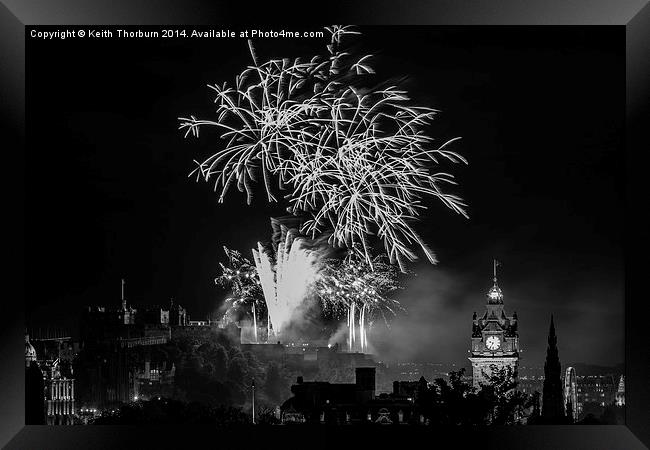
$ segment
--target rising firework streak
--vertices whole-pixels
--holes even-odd
[[[374,320],[381,316],[388,325],[389,318],[397,313],[402,308],[398,301],[390,298],[390,294],[400,288],[397,271],[394,266],[386,263],[385,256],[372,257],[372,265],[362,260],[357,260],[356,253],[351,252],[349,257],[342,261],[336,260],[330,260],[326,261],[319,277],[317,287],[324,313],[335,318],[343,315],[347,316],[348,338],[348,350],[366,352],[369,346],[368,337],[368,332]]]
[[[281,225],[281,236],[275,255],[270,255],[268,251],[258,242],[258,248],[252,250],[257,271],[264,295],[268,313],[269,324],[277,338],[281,336],[283,331],[290,322],[297,319],[318,277],[321,263],[321,255],[318,249],[310,248],[309,244],[305,238],[299,236],[297,230],[291,230]]]

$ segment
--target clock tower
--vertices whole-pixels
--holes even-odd
[[[490,373],[497,368],[510,367],[516,375],[518,365],[519,353],[518,322],[516,312],[511,316],[507,316],[504,310],[503,299],[503,294],[498,285],[496,267],[500,264],[494,259],[493,270],[493,285],[487,293],[486,311],[479,318],[474,311],[470,353],[469,359],[472,364],[473,386],[479,388],[481,383],[485,383]]]

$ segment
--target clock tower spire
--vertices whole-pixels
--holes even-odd
[[[471,341],[470,356],[469,360],[472,362],[473,380],[474,387],[479,387],[481,383],[485,383],[490,374],[496,369],[502,369],[507,366],[512,370],[513,376],[516,376],[519,350],[518,331],[518,319],[516,315],[509,316],[504,312],[503,293],[497,282],[497,267],[502,264],[494,258],[493,263],[493,286],[488,290],[486,309],[483,315],[479,317],[474,314]]]

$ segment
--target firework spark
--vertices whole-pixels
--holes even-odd
[[[257,330],[257,317],[265,312],[265,307],[264,298],[260,282],[255,265],[249,260],[243,256],[240,252],[223,247],[228,260],[227,265],[220,263],[221,273],[215,280],[215,284],[231,290],[231,296],[226,299],[226,311],[224,315],[225,320],[230,321],[236,321],[236,318],[242,314],[252,317],[254,338],[257,343],[258,339]]]
[[[344,260],[329,260],[325,263],[317,284],[318,291],[324,314],[334,317],[346,316],[348,329],[348,350],[358,349],[364,353],[368,348],[367,332],[376,318],[381,316],[388,325],[389,318],[395,315],[402,308],[398,301],[388,296],[401,287],[398,278],[398,272],[394,266],[388,263],[385,255],[373,257],[371,263],[359,258],[357,252],[350,252],[349,257]]]
[[[355,250],[372,266],[368,237],[373,234],[382,242],[391,263],[397,262],[404,272],[406,262],[418,258],[413,246],[419,247],[433,264],[436,257],[411,225],[425,207],[422,199],[429,196],[437,198],[450,209],[467,217],[462,199],[441,189],[444,184],[456,184],[451,174],[433,170],[443,159],[453,163],[467,162],[462,156],[446,148],[455,138],[439,146],[424,132],[438,111],[413,105],[406,92],[394,86],[383,89],[365,90],[358,88],[366,75],[375,73],[370,63],[371,54],[358,58],[340,49],[344,37],[356,33],[348,27],[330,27],[329,54],[306,60],[274,59],[258,65],[253,46],[249,45],[254,64],[236,77],[234,85],[213,85],[217,107],[217,120],[180,118],[180,128],[198,137],[201,126],[215,126],[223,131],[220,137],[226,141],[226,147],[198,164],[193,174],[207,181],[214,179],[220,203],[234,182],[240,191],[246,191],[248,203],[252,198],[252,185],[261,175],[269,201],[277,201],[272,185],[273,180],[290,193],[284,196],[293,215],[307,214],[312,217],[299,230],[313,238],[327,230],[333,230],[328,240],[331,245]]]

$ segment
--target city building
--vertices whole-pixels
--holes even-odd
[[[74,379],[71,359],[68,354],[61,358],[61,340],[70,339],[66,337],[54,338],[41,337],[41,345],[51,341],[58,341],[58,356],[56,356],[43,345],[43,350],[40,360],[36,350],[30,341],[29,334],[25,334],[26,388],[26,424],[71,425],[75,423],[76,412],[75,405]]]
[[[37,356],[36,351],[29,339],[29,334],[25,333],[25,357],[26,367],[31,367],[32,363],[37,361]]]
[[[71,366],[64,366],[59,359],[52,361],[44,361],[43,368],[45,391],[46,423],[49,425],[71,425],[75,423],[76,410],[75,409],[75,391],[74,378],[71,378]]]
[[[624,377],[625,376],[621,375],[618,386],[616,394],[615,399],[616,406],[625,406],[625,386]]]
[[[535,392],[541,393],[543,388],[544,376],[526,375],[523,376],[519,375],[518,380],[517,390],[525,394],[531,395]]]
[[[43,425],[46,423],[45,414],[45,398],[44,394],[45,388],[43,374],[38,364],[36,351],[29,339],[29,334],[25,333],[25,425]]]
[[[454,363],[442,364],[444,363],[424,362],[399,362],[387,365],[390,375],[395,379],[410,381],[417,381],[423,376],[425,379],[434,380],[438,378],[447,379],[450,372],[458,372],[462,367],[458,366]]]
[[[338,384],[317,381],[305,382],[302,377],[298,377],[297,383],[290,388],[294,396],[283,403],[281,407],[281,419],[283,423],[320,423],[343,424],[362,423],[395,424],[418,423],[423,422],[416,411],[415,403],[416,395],[413,391],[417,386],[402,382],[396,382],[393,393],[376,395],[375,384],[375,367],[359,367],[355,369],[356,379],[355,383],[342,383]],[[418,387],[422,382],[426,387],[426,380],[418,383]]]
[[[395,396],[412,399],[415,403],[418,401],[421,393],[428,390],[428,383],[424,377],[422,376],[419,380],[415,381],[393,381],[393,395]]]
[[[469,359],[472,365],[472,372],[473,386],[478,388],[482,383],[486,383],[491,373],[495,370],[499,370],[508,367],[516,378],[519,358],[519,346],[518,323],[516,311],[512,316],[507,316],[504,310],[503,294],[497,283],[497,263],[495,259],[493,269],[493,285],[488,292],[486,310],[480,318],[474,311],[473,318],[473,324]]]
[[[577,376],[577,389],[578,415],[581,419],[588,414],[599,415],[603,412],[605,406],[615,404],[618,390],[620,383],[616,383],[616,378],[612,375],[587,375],[587,376]]]

